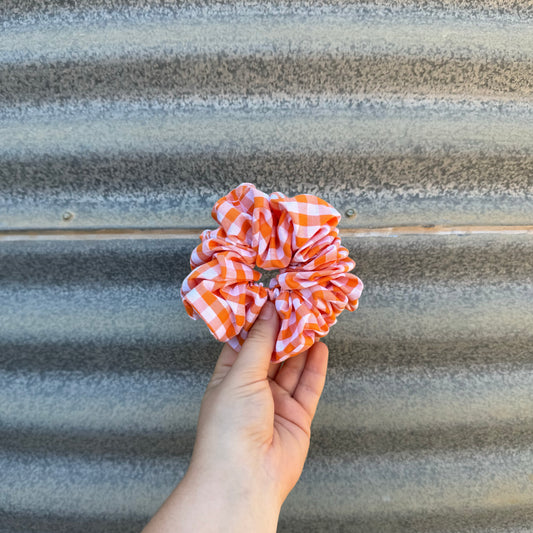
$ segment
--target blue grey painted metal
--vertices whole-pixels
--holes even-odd
[[[366,288],[357,312],[343,314],[326,339],[331,355],[326,388],[314,422],[311,450],[301,479],[282,509],[279,531],[472,532],[530,531],[533,527],[533,372],[531,363],[533,327],[533,233],[443,235],[424,228],[431,225],[518,226],[533,225],[533,12],[529,3],[478,2],[467,8],[462,2],[258,3],[76,2],[76,7],[60,2],[9,1],[1,3],[0,67],[0,532],[139,531],[183,474],[192,450],[199,403],[220,348],[203,323],[188,320],[178,294],[196,238],[144,235],[149,238],[113,239],[96,231],[88,241],[68,233],[53,238],[10,240],[8,231],[63,229],[198,229],[214,225],[209,213],[214,201],[237,184],[250,180],[263,190],[319,194],[344,213],[353,208],[358,216],[342,218],[344,229],[414,224],[416,235],[344,236]]]

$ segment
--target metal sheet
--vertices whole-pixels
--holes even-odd
[[[326,388],[315,419],[309,456],[301,479],[282,509],[279,532],[529,532],[533,518],[532,420],[533,252],[533,53],[532,12],[530,4],[481,1],[466,7],[462,2],[284,3],[172,3],[149,1],[49,2],[2,2],[0,47],[0,532],[139,531],[184,473],[191,453],[199,404],[220,348],[203,323],[187,319],[178,293],[199,229],[214,225],[209,213],[215,199],[247,180],[266,191],[318,194],[343,213],[343,242],[350,250],[365,288],[358,311],[343,314],[326,339],[331,355]]]
[[[533,162],[532,98],[533,42],[528,6],[485,2],[466,10],[455,5],[380,3],[197,5],[172,6],[146,2],[80,4],[78,9],[67,9],[60,3],[41,8],[31,2],[8,4],[4,7],[3,36],[0,46],[0,121],[0,228],[58,227],[204,227],[211,222],[208,214],[214,201],[232,187],[250,179],[267,190],[320,193],[343,213],[353,207],[359,216],[342,221],[348,227],[428,223],[460,224],[481,223],[525,224],[530,222]],[[61,217],[66,210],[74,215],[66,221]]]
[[[347,531],[353,523],[377,532],[405,520],[407,531],[469,513],[473,506],[498,522],[508,500],[528,509],[533,493],[529,472],[532,404],[530,348],[533,328],[531,271],[532,241],[530,235],[493,236],[410,236],[383,238],[351,238],[344,241],[358,261],[357,272],[366,281],[366,292],[356,313],[344,313],[326,340],[332,355],[325,392],[314,424],[312,446],[304,475],[284,506],[280,530],[314,530],[307,522],[313,516],[319,525],[329,518]],[[220,347],[201,322],[188,320],[177,296],[178,284],[188,270],[188,256],[197,240],[12,242],[1,245],[2,276],[0,405],[2,409],[2,455],[6,510],[15,513],[11,529],[47,517],[51,524],[69,523],[68,515],[81,515],[87,528],[103,514],[111,527],[133,529],[154,510],[183,473],[191,450],[199,401]],[[65,499],[74,495],[67,509]]]

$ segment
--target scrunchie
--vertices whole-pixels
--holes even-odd
[[[182,283],[181,296],[188,315],[193,319],[202,318],[217,339],[226,342],[238,352],[267,298],[274,302],[280,321],[280,328],[271,362],[279,362],[303,352],[315,343],[317,337],[325,336],[343,309],[356,310],[363,285],[361,280],[350,272],[356,263],[348,257],[349,251],[341,246],[337,227],[341,215],[329,204],[316,196],[304,194],[290,198],[277,191],[268,196],[249,183],[244,183],[216,202],[211,215],[220,225],[219,229],[202,231],[201,242],[192,253],[190,263],[192,271]],[[278,275],[270,281],[268,289],[258,282],[261,277],[255,266],[265,270],[279,270]]]

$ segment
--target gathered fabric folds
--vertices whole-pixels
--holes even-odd
[[[274,301],[280,321],[280,327],[271,362],[281,362],[304,351],[314,344],[318,337],[324,337],[344,309],[355,311],[364,284],[357,276],[349,273],[355,265],[348,252],[341,244],[337,227],[341,215],[331,205],[316,196],[304,194],[290,197],[276,191],[269,196],[255,188],[253,184],[243,183],[215,203],[211,215],[219,224],[218,229],[202,231],[201,242],[192,253],[190,263],[192,271],[183,281],[181,295],[187,313],[194,319],[202,318],[214,336],[239,351],[266,300]],[[254,267],[266,270],[279,270],[277,276],[271,280],[268,289],[259,282],[261,275]]]

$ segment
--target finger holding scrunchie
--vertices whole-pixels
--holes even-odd
[[[361,280],[350,272],[356,263],[348,257],[348,250],[341,246],[337,226],[341,216],[331,205],[316,196],[300,195],[290,198],[277,191],[268,196],[249,183],[244,183],[216,202],[211,215],[221,226],[215,230],[205,230],[200,236],[201,242],[192,253],[190,263],[192,271],[182,283],[181,294],[187,313],[194,319],[203,318],[214,336],[238,351],[265,302],[269,300],[274,302],[281,322],[272,362],[280,362],[304,351],[326,334],[344,309],[355,310],[363,287]],[[267,270],[279,270],[278,275],[271,280],[268,289],[259,282],[261,275],[254,266]]]

